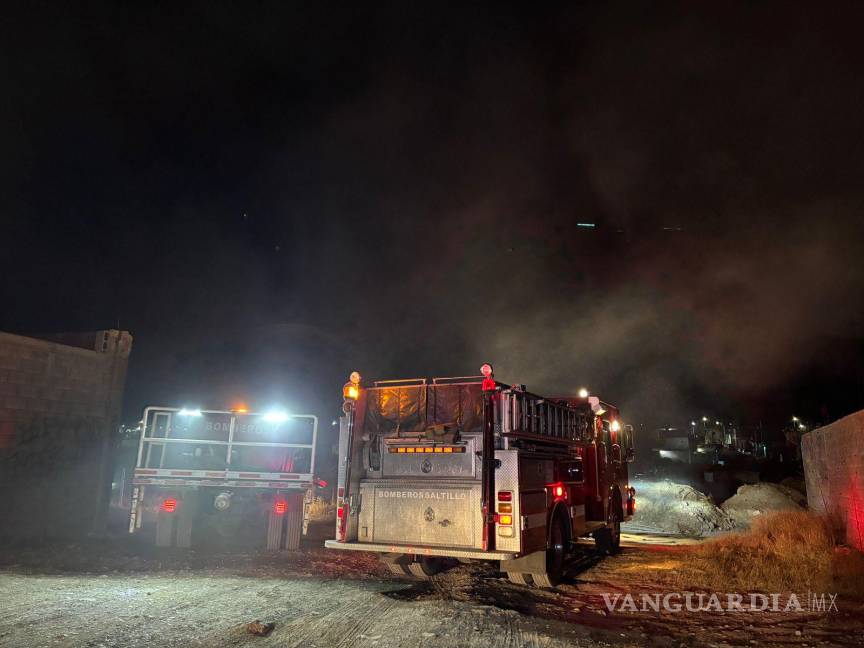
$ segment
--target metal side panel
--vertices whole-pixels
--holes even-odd
[[[444,480],[434,483],[421,480],[370,480],[360,483],[361,507],[357,540],[362,543],[383,543],[472,548],[482,548],[482,515],[480,505],[481,487],[478,483]]]

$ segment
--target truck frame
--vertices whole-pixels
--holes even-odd
[[[198,532],[202,540],[213,531],[228,533],[260,529],[267,550],[296,549],[308,526],[308,512],[316,482],[314,475],[318,420],[316,416],[291,414],[279,411],[250,413],[245,411],[205,410],[151,406],[144,409],[134,477],[129,525],[130,534],[155,525],[155,545],[191,547]]]
[[[482,376],[384,381],[362,388],[357,373],[345,387],[346,405],[340,428],[336,538],[325,543],[330,549],[378,552],[393,573],[427,578],[441,568],[442,558],[496,560],[513,583],[551,587],[561,580],[567,558],[579,537],[592,536],[601,551],[616,552],[620,544],[620,523],[631,518],[635,505],[635,490],[629,487],[627,463],[633,460],[633,427],[621,425],[617,409],[595,397],[547,398],[529,392],[522,386],[496,382],[490,365],[484,365]]]

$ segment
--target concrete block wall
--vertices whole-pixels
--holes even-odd
[[[864,409],[802,436],[802,449],[809,508],[832,515],[844,525],[847,544],[864,551]]]
[[[0,332],[0,487],[4,496],[0,500],[0,538],[28,538],[73,537],[98,529],[104,520],[110,488],[113,435],[119,424],[120,410],[132,339],[128,332],[109,330],[68,336],[77,346]]]

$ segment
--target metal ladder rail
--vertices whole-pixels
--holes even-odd
[[[575,441],[581,438],[580,421],[578,412],[569,406],[552,402],[534,394],[514,390],[504,392],[506,403],[504,407],[502,432],[512,436],[517,436],[521,433],[534,436],[554,439]]]

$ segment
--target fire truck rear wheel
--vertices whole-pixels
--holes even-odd
[[[546,572],[541,574],[535,573],[531,574],[534,584],[540,587],[554,587],[562,580],[567,550],[567,539],[563,521],[560,516],[556,516],[550,530],[549,544],[546,554]]]

